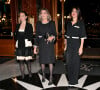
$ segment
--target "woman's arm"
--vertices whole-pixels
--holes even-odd
[[[38,34],[39,36],[39,22],[37,22],[36,27],[36,32],[34,42],[34,54],[35,54],[39,53],[37,52],[37,48],[39,45]]]
[[[80,34],[81,42],[79,50],[79,55],[82,55],[83,51],[84,41],[87,37],[86,34],[85,25],[83,21],[80,22],[81,27]]]
[[[84,43],[84,39],[81,39],[81,43],[80,48],[83,48]]]
[[[84,39],[81,39],[81,42],[79,50],[79,55],[82,55],[83,51]]]
[[[64,36],[65,37],[64,42],[64,51],[68,50],[67,49],[67,36],[68,32],[67,34],[68,28],[68,23],[67,23]]]
[[[34,41],[34,47],[40,46],[39,45],[39,38],[38,37],[40,33],[39,32],[40,23],[39,20],[36,24],[36,31]]]
[[[17,33],[19,26],[19,24],[16,25],[16,30],[14,32],[14,40],[17,40]]]
[[[27,40],[32,41],[33,37],[33,28],[31,24],[28,24],[28,29],[26,33],[26,38],[24,39],[29,39]]]
[[[51,31],[51,35],[49,36],[47,40],[51,42],[53,40],[55,40],[57,35],[56,32],[55,22],[53,21],[51,21],[51,25],[50,25],[52,30]]]
[[[64,39],[64,51],[68,50],[67,49],[67,39]]]

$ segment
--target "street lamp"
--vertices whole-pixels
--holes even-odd
[[[59,1],[62,2],[62,0]],[[65,2],[66,0],[63,1]]]
[[[60,15],[61,14],[57,14],[58,18]]]
[[[4,3],[6,4],[10,4],[11,0],[8,0]]]

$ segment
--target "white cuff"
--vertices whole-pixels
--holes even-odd
[[[15,47],[18,48],[18,41],[17,39]]]
[[[83,37],[80,39],[87,39],[87,37]]]
[[[37,47],[37,45],[33,45],[33,47]]]

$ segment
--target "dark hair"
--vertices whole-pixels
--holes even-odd
[[[82,20],[81,12],[79,7],[73,7],[71,11],[72,14],[73,9],[76,9],[77,10],[78,20]],[[72,21],[72,17],[71,15],[71,19]]]
[[[24,15],[27,16],[29,15],[24,11],[20,11],[19,14],[22,13],[26,14]],[[28,21],[28,17],[27,17],[26,21]]]

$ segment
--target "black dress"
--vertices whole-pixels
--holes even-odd
[[[40,64],[47,64],[54,63],[55,62],[55,58],[54,45],[54,41],[47,43],[46,38],[46,34],[48,33],[51,37],[51,35],[56,37],[56,32],[55,23],[52,21],[48,22],[50,23],[44,24],[42,24],[39,20],[36,25],[36,34],[35,45],[38,46],[39,46],[39,58]]]
[[[33,29],[31,24],[27,23],[26,24],[24,32],[20,32],[19,30],[20,26],[20,24],[17,24],[16,29],[14,33],[14,37],[17,43],[18,40],[18,47],[16,47],[16,56],[23,56],[27,57],[28,56],[32,56],[33,54],[32,50],[32,46],[26,47],[25,44],[25,39],[27,39],[27,40],[32,42],[33,36]]]
[[[67,58],[66,57],[67,61],[68,68],[67,66],[68,70],[67,68],[68,71],[68,74],[69,84],[78,84],[78,80],[80,65],[80,57],[78,51],[79,53],[80,43],[81,45],[81,41],[82,37],[84,39],[86,39],[86,35],[85,28],[83,21],[79,21],[73,25],[72,24],[71,22],[68,22],[67,26],[67,30],[65,34],[65,38],[67,39],[67,51],[66,56]]]

